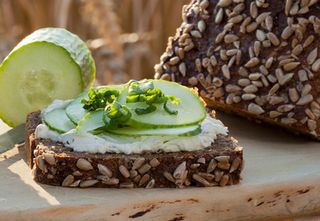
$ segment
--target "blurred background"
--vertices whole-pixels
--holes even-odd
[[[190,1],[187,0],[87,0],[0,0],[0,60],[1,62],[11,50],[22,38],[38,28],[45,27],[63,27],[80,36],[87,44],[91,50],[95,59],[97,68],[97,79],[99,84],[125,82],[130,79],[152,78],[154,74],[153,65],[159,62],[159,58],[165,49],[168,37],[175,34],[175,30],[180,24],[182,20],[181,15],[182,6]]]

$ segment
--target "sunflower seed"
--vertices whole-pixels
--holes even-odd
[[[277,111],[270,111],[269,114],[270,118],[276,118],[280,116],[281,115],[283,114]]]
[[[232,0],[219,0],[218,5],[217,3],[218,6],[224,8],[222,7],[227,7],[232,4]]]
[[[220,8],[217,13],[215,18],[215,22],[216,24],[220,24],[223,19],[224,10],[221,8]]]
[[[311,69],[313,70],[311,71],[318,72],[320,69],[320,58],[318,58],[313,64]]]
[[[312,65],[315,61],[317,57],[318,53],[317,51],[317,47],[314,49],[308,54],[307,59],[307,63],[310,65]]]
[[[130,177],[130,173],[128,169],[123,165],[120,165],[119,168],[119,170],[123,177],[128,178]]]
[[[190,32],[191,36],[192,36],[196,38],[201,38],[202,36],[200,32],[196,30],[194,30]]]
[[[289,125],[293,124],[297,122],[297,120],[293,118],[282,118],[280,121],[282,124]]]
[[[42,172],[47,173],[48,169],[47,171],[47,167],[44,160],[42,156],[37,156],[35,159],[36,164]]]
[[[136,159],[135,159],[132,165],[132,168],[130,169],[134,170],[138,169],[144,164],[145,160],[145,158],[141,157]]]
[[[226,92],[231,93],[237,92],[241,90],[241,88],[240,87],[236,85],[228,84],[225,88]]]
[[[230,173],[231,173],[237,170],[239,167],[241,163],[241,159],[238,157],[236,158],[232,161],[232,162],[229,172]]]
[[[261,13],[256,19],[256,21],[258,25],[265,21],[267,17],[268,16],[272,13],[269,12],[263,12],[265,13]]]
[[[203,164],[207,163],[206,162],[206,159],[203,157],[199,157],[201,158],[198,158],[197,162]]]
[[[309,35],[303,44],[304,49],[305,48],[309,46],[310,44],[311,46],[311,44],[314,40],[315,39],[314,35],[310,35],[310,37]]]
[[[98,164],[97,166],[100,174],[104,175],[110,177],[108,178],[112,177],[112,173],[113,174],[111,170],[106,166],[101,164]]]
[[[200,32],[202,32],[206,29],[206,25],[204,21],[202,20],[200,20],[197,24],[197,26]]]
[[[274,57],[269,57],[266,62],[265,65],[265,66],[268,70],[270,68],[272,64],[274,59],[272,58]]]
[[[254,44],[254,48],[253,46],[254,50],[255,56],[259,56],[261,48],[261,43],[259,41],[255,41]]]
[[[238,85],[240,85],[242,87],[248,86],[250,84],[250,80],[245,78],[240,79],[238,81]]]
[[[237,14],[240,14],[245,8],[245,4],[243,3],[239,3],[241,4],[237,4],[233,9],[233,12]]]
[[[193,179],[201,184],[206,187],[209,187],[210,185],[210,183],[204,178],[197,174],[193,174],[192,177]]]
[[[270,96],[269,99],[269,103],[272,105],[276,105],[280,103],[284,102],[284,98],[279,96]]]
[[[294,88],[290,88],[289,91],[289,97],[292,102],[297,102],[299,98],[299,96],[297,90]]]
[[[285,71],[289,71],[293,70],[300,65],[300,62],[292,62],[285,64],[283,67],[283,68]]]
[[[258,26],[259,25],[255,22],[254,22],[250,23],[250,24],[246,26],[245,31],[246,29],[246,32],[250,33],[256,30]]]
[[[166,73],[162,75],[161,75],[160,79],[163,80],[171,81],[169,80],[171,80],[171,76],[167,73]]]
[[[242,22],[243,18],[243,16],[242,15],[238,15],[236,16],[235,16],[229,19],[228,22],[233,24],[237,24],[241,22]]]
[[[138,174],[137,170],[130,170],[130,178],[133,178],[137,176]]]
[[[218,163],[217,167],[224,170],[229,170],[230,166],[230,163],[226,162],[218,162]]]
[[[271,32],[273,27],[273,19],[270,15],[268,16],[267,17],[265,21],[266,26],[267,30]]]
[[[254,57],[250,59],[245,65],[246,68],[252,68],[259,64],[260,62],[260,60],[256,57]]]
[[[92,170],[93,168],[91,164],[88,160],[82,158],[78,159],[78,160],[76,164],[76,166],[80,169],[85,171]]]
[[[248,111],[253,114],[258,115],[259,115],[265,112],[262,107],[261,107],[258,105],[254,103],[250,103],[248,106]]]
[[[223,156],[219,156],[215,157],[215,161],[216,160],[219,162],[229,162],[230,156],[221,155]]]
[[[151,168],[150,164],[147,163],[145,164],[138,169],[138,170],[140,174],[144,174],[148,172]]]
[[[258,10],[256,5],[255,2],[251,2],[250,7],[250,13],[251,17],[256,18],[258,15]]]
[[[78,180],[74,181],[71,185],[70,183],[69,187],[78,187],[81,181],[82,180]]]
[[[61,185],[61,186],[66,187],[71,185],[74,181],[74,176],[70,175],[66,176],[68,177],[65,177]]]
[[[166,171],[163,173],[163,176],[168,180],[174,183],[175,183],[175,180],[171,173],[170,173]]]
[[[309,84],[307,84],[303,86],[301,93],[302,96],[304,96],[308,94],[310,94],[308,93],[312,90],[312,86]]]
[[[208,165],[207,169],[207,173],[212,173],[210,172],[214,171],[215,167],[216,169],[217,163],[214,159],[211,159],[211,160]]]
[[[294,32],[294,30],[289,26],[287,26],[282,32],[281,37],[282,39],[287,40],[289,37],[290,39],[290,37]]]
[[[124,183],[120,183],[119,187],[122,188],[133,188],[134,187],[134,183],[130,182],[126,182]]]
[[[179,64],[179,70],[183,77],[187,76],[186,75],[186,66],[184,62],[183,62]]]
[[[232,34],[228,34],[224,36],[224,42],[227,44],[233,43],[233,42],[238,40],[240,38],[236,35]]]
[[[180,60],[181,59],[177,56],[174,56],[176,57],[172,57],[169,61],[169,64],[172,65],[176,65]]]
[[[230,72],[228,67],[226,64],[222,66],[222,71],[223,75],[226,79],[230,79]]]
[[[147,189],[152,188],[153,188],[155,184],[155,180],[153,179],[151,179],[147,184],[145,188]]]
[[[282,86],[289,82],[293,77],[294,74],[292,73],[288,73],[290,74],[287,74],[283,76],[282,76],[277,80],[279,80],[279,84]]]
[[[308,117],[313,120],[317,118],[316,117],[313,113],[308,107],[306,110],[305,108],[305,112]]]
[[[282,112],[282,113],[291,111],[294,107],[294,105],[286,104],[278,106],[277,111]]]
[[[298,2],[295,2],[292,6],[289,13],[291,14],[289,15],[296,15],[298,13],[299,7]]]
[[[198,175],[209,181],[212,181],[214,179],[214,175],[209,173],[200,172],[196,174],[198,174]]]
[[[303,46],[300,44],[299,44],[296,46],[295,47],[292,51],[292,54],[296,55],[294,56],[298,56],[302,53],[303,49]]]
[[[115,178],[111,178],[105,181],[102,181],[103,184],[110,185],[115,185],[119,184],[119,179]]]
[[[308,129],[311,131],[313,131],[317,129],[317,122],[313,120],[308,120],[307,123]]]
[[[191,169],[195,169],[199,167],[201,165],[198,163],[193,163],[195,164],[191,164],[190,167]]]
[[[256,93],[258,90],[257,86],[251,84],[251,85],[246,86],[243,90],[244,92],[249,93]]]
[[[298,76],[300,81],[303,82],[308,80],[307,72],[304,70],[302,69],[298,71]]]
[[[179,164],[177,168],[175,170],[173,174],[173,177],[177,179],[181,178],[181,177],[185,171],[186,169],[186,161],[183,161],[183,162]]]
[[[150,177],[150,175],[146,174],[144,175],[143,175],[139,182],[138,186],[142,186],[149,181]]]
[[[151,166],[152,167],[156,167],[160,165],[160,163],[158,159],[157,158],[153,158],[153,159],[149,161],[149,163]]]
[[[240,32],[242,33],[246,33],[246,28],[250,23],[252,19],[250,18],[252,17],[248,17],[244,19],[240,26]]]
[[[278,46],[280,43],[279,39],[278,38],[274,33],[270,32],[268,34],[267,32],[267,37],[271,42],[274,46]]]
[[[229,179],[229,175],[225,174],[227,175],[224,175],[222,176],[220,181],[219,184],[220,186],[224,186],[228,183]]]
[[[85,188],[93,186],[99,182],[98,180],[93,179],[91,180],[86,180],[81,182],[80,185],[81,188]]]
[[[255,99],[256,97],[256,95],[254,94],[242,94],[241,96],[242,100],[246,101]]]
[[[220,182],[221,179],[224,174],[224,172],[219,170],[215,170],[214,173],[215,178],[215,182]]]
[[[295,104],[300,105],[305,105],[313,101],[313,96],[310,94],[307,95],[303,96],[298,100],[299,101]]]
[[[256,38],[260,41],[264,41],[266,39],[266,35],[262,30],[258,29],[257,28],[256,34]]]
[[[50,165],[55,165],[56,164],[56,160],[55,159],[54,154],[50,153],[44,153],[43,155],[46,162]]]

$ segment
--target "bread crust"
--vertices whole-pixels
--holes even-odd
[[[166,51],[161,57],[160,63],[155,66],[155,78],[175,81],[185,85],[198,88],[201,96],[205,99],[209,106],[262,122],[280,126],[297,133],[320,139],[320,51],[319,47],[320,41],[320,1],[295,1],[291,0],[283,1],[272,0],[268,1],[260,1],[246,0],[242,1],[216,0],[193,0],[190,4],[185,6],[182,13],[183,22],[174,37],[170,37]]]
[[[27,134],[26,143],[26,149],[29,165],[32,166],[34,179],[38,182],[51,185],[70,187],[95,187],[134,188],[171,187],[206,186],[222,186],[236,184],[240,182],[240,175],[243,165],[243,152],[241,148],[233,137],[220,135],[212,145],[212,146],[200,151],[172,153],[152,153],[148,152],[141,154],[130,154],[132,155],[110,153],[102,154],[75,152],[72,149],[65,147],[60,143],[44,139],[34,139],[34,132],[36,127],[40,122],[40,112],[35,112],[28,115],[26,123],[26,130]]]

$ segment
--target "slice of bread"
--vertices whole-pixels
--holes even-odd
[[[160,63],[155,66],[155,78],[176,81],[182,84],[198,88],[201,96],[214,108],[233,113],[258,121],[277,125],[288,129],[294,132],[311,136],[320,140],[320,16],[320,4],[318,0],[308,0],[304,1],[290,0],[283,1],[273,0],[193,0],[190,4],[185,6],[182,13],[183,22],[174,37],[170,37],[166,51],[161,57]]]
[[[236,184],[240,182],[240,175],[243,165],[243,151],[235,139],[230,136],[219,135],[215,142],[209,147],[201,151],[162,153],[153,153],[147,152],[140,155],[136,154],[129,155],[109,153],[103,154],[99,154],[80,152],[75,152],[59,143],[50,140],[36,139],[34,132],[37,125],[41,123],[40,112],[35,112],[28,115],[26,123],[26,148],[28,163],[33,169],[34,179],[38,182],[46,184],[69,187],[104,187],[127,188],[140,187],[144,188],[161,187],[179,187],[179,188],[191,186],[222,186]]]

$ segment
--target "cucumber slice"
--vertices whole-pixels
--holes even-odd
[[[0,105],[0,116],[9,126],[16,126],[24,122],[27,114],[30,112],[41,109],[49,104],[55,99],[69,99],[74,97],[80,93],[83,89],[92,85],[95,73],[95,66],[91,55],[88,49],[79,37],[61,28],[45,28],[34,32],[21,41],[5,59],[0,66]]]
[[[66,108],[66,113],[70,119],[70,120],[76,124],[89,112],[83,108],[83,104],[81,102],[82,99],[87,99],[88,97],[88,92],[86,91],[82,93],[69,104]],[[102,88],[107,88],[114,89],[120,91],[122,91],[124,86],[122,85],[109,85],[107,86],[103,86],[97,87],[97,89]]]
[[[71,102],[70,103],[66,108],[66,113],[67,115],[73,123],[78,124],[79,121],[86,115],[87,111],[83,108],[83,104],[81,102],[82,99],[87,98],[88,98],[88,94],[87,91],[80,94],[80,95]]]
[[[64,133],[70,131],[70,130],[75,128],[75,126],[71,120],[70,120],[66,114],[65,109],[61,108],[57,108],[47,113],[43,116],[43,120],[46,125],[52,130],[56,131],[60,133]]]
[[[89,112],[80,120],[77,127],[76,126],[77,132],[81,133],[86,132],[90,132],[104,127],[105,126],[105,122],[103,120],[103,110],[96,110],[98,111]]]
[[[120,128],[112,130],[107,130],[107,132],[118,135],[133,136],[194,136],[200,133],[201,133],[201,126],[199,125],[190,125],[192,126],[188,126],[176,128],[167,128],[147,129],[140,129],[128,127],[129,128]]]
[[[132,116],[129,123],[132,127],[139,128],[163,128],[178,127],[197,124],[204,120],[206,116],[206,112],[204,106],[197,95],[190,89],[174,82],[165,81],[161,80],[152,80],[155,87],[160,89],[166,95],[171,95],[177,97],[182,101],[176,105],[169,102],[168,107],[173,110],[177,110],[179,114],[175,115],[171,115],[166,112],[163,108],[163,104],[157,105],[157,111],[150,113],[141,115],[137,115],[134,110],[137,108],[144,108],[147,106],[143,103],[126,103],[126,98],[128,94],[128,89],[124,90],[119,97],[119,101],[120,103],[128,106],[132,113]]]

